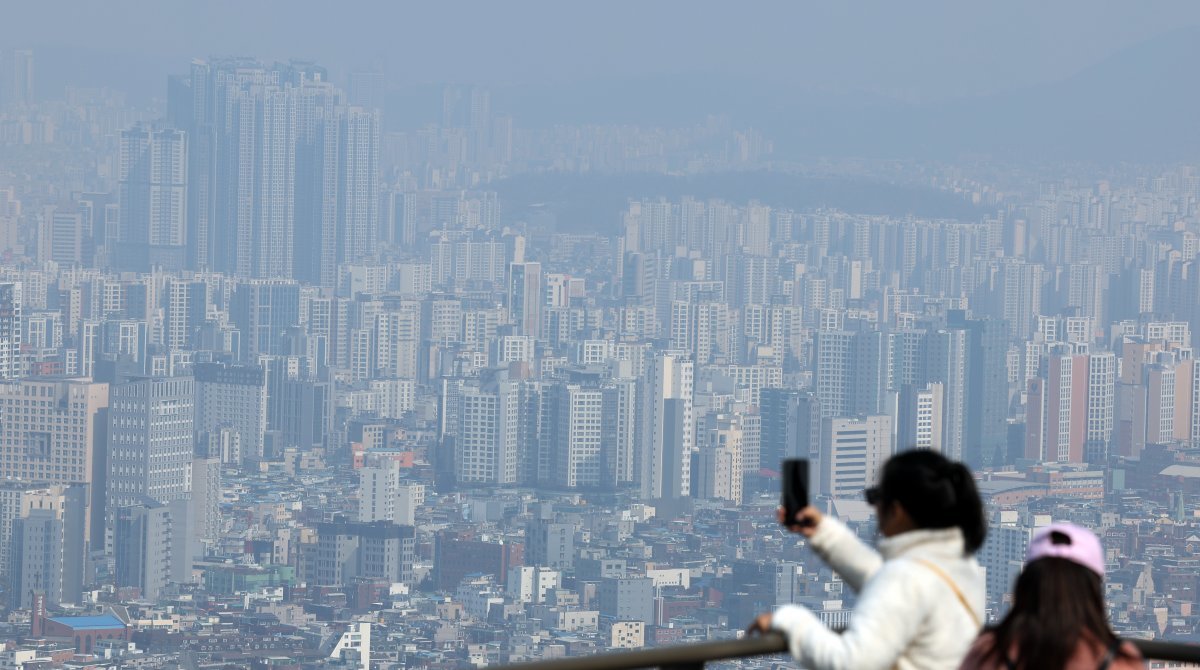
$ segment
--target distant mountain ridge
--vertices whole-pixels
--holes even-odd
[[[974,206],[961,196],[929,187],[896,184],[874,179],[854,177],[811,177],[760,171],[714,173],[688,176],[631,173],[617,175],[552,173],[522,174],[490,184],[500,195],[507,213],[517,219],[524,218],[534,210],[555,220],[557,232],[592,233],[614,236],[622,233],[619,214],[631,199],[664,197],[673,202],[687,195],[703,201],[713,197],[741,205],[755,199],[771,206],[803,211],[815,208],[832,208],[862,214],[956,219],[968,222],[979,222],[987,212],[986,208]]]

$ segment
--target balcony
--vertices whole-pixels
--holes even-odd
[[[616,652],[577,657],[563,658],[509,665],[507,670],[632,670],[644,668],[661,668],[665,670],[701,670],[706,663],[787,652],[785,637],[779,633],[771,633],[764,636],[621,652]],[[1179,663],[1200,664],[1200,645],[1154,640],[1131,640],[1146,659]]]

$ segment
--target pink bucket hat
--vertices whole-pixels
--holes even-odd
[[[1088,568],[1102,577],[1106,574],[1104,554],[1099,538],[1091,531],[1083,527],[1069,523],[1055,523],[1038,529],[1033,535],[1026,555],[1026,563],[1045,557],[1056,557],[1066,559]]]

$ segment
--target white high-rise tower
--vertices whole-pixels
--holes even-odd
[[[644,499],[674,499],[688,496],[690,492],[690,472],[691,456],[694,449],[694,436],[692,411],[694,366],[692,361],[679,352],[667,352],[657,355],[643,382],[640,451],[638,456],[640,491]]]

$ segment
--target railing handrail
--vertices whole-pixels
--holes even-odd
[[[632,670],[643,668],[702,665],[706,662],[779,653],[787,650],[786,640],[781,633],[771,632],[764,635],[744,638],[626,651],[619,651],[583,656],[558,658],[510,665],[508,670]]]
[[[1136,646],[1144,658],[1156,660],[1200,664],[1200,645],[1159,640],[1127,639]]]
[[[707,662],[781,653],[788,651],[786,638],[780,632],[771,632],[760,636],[628,651],[618,651],[583,656],[558,658],[508,665],[507,670],[635,670],[643,668],[701,667]],[[1200,664],[1200,645],[1158,640],[1125,639],[1138,648],[1144,659]]]

